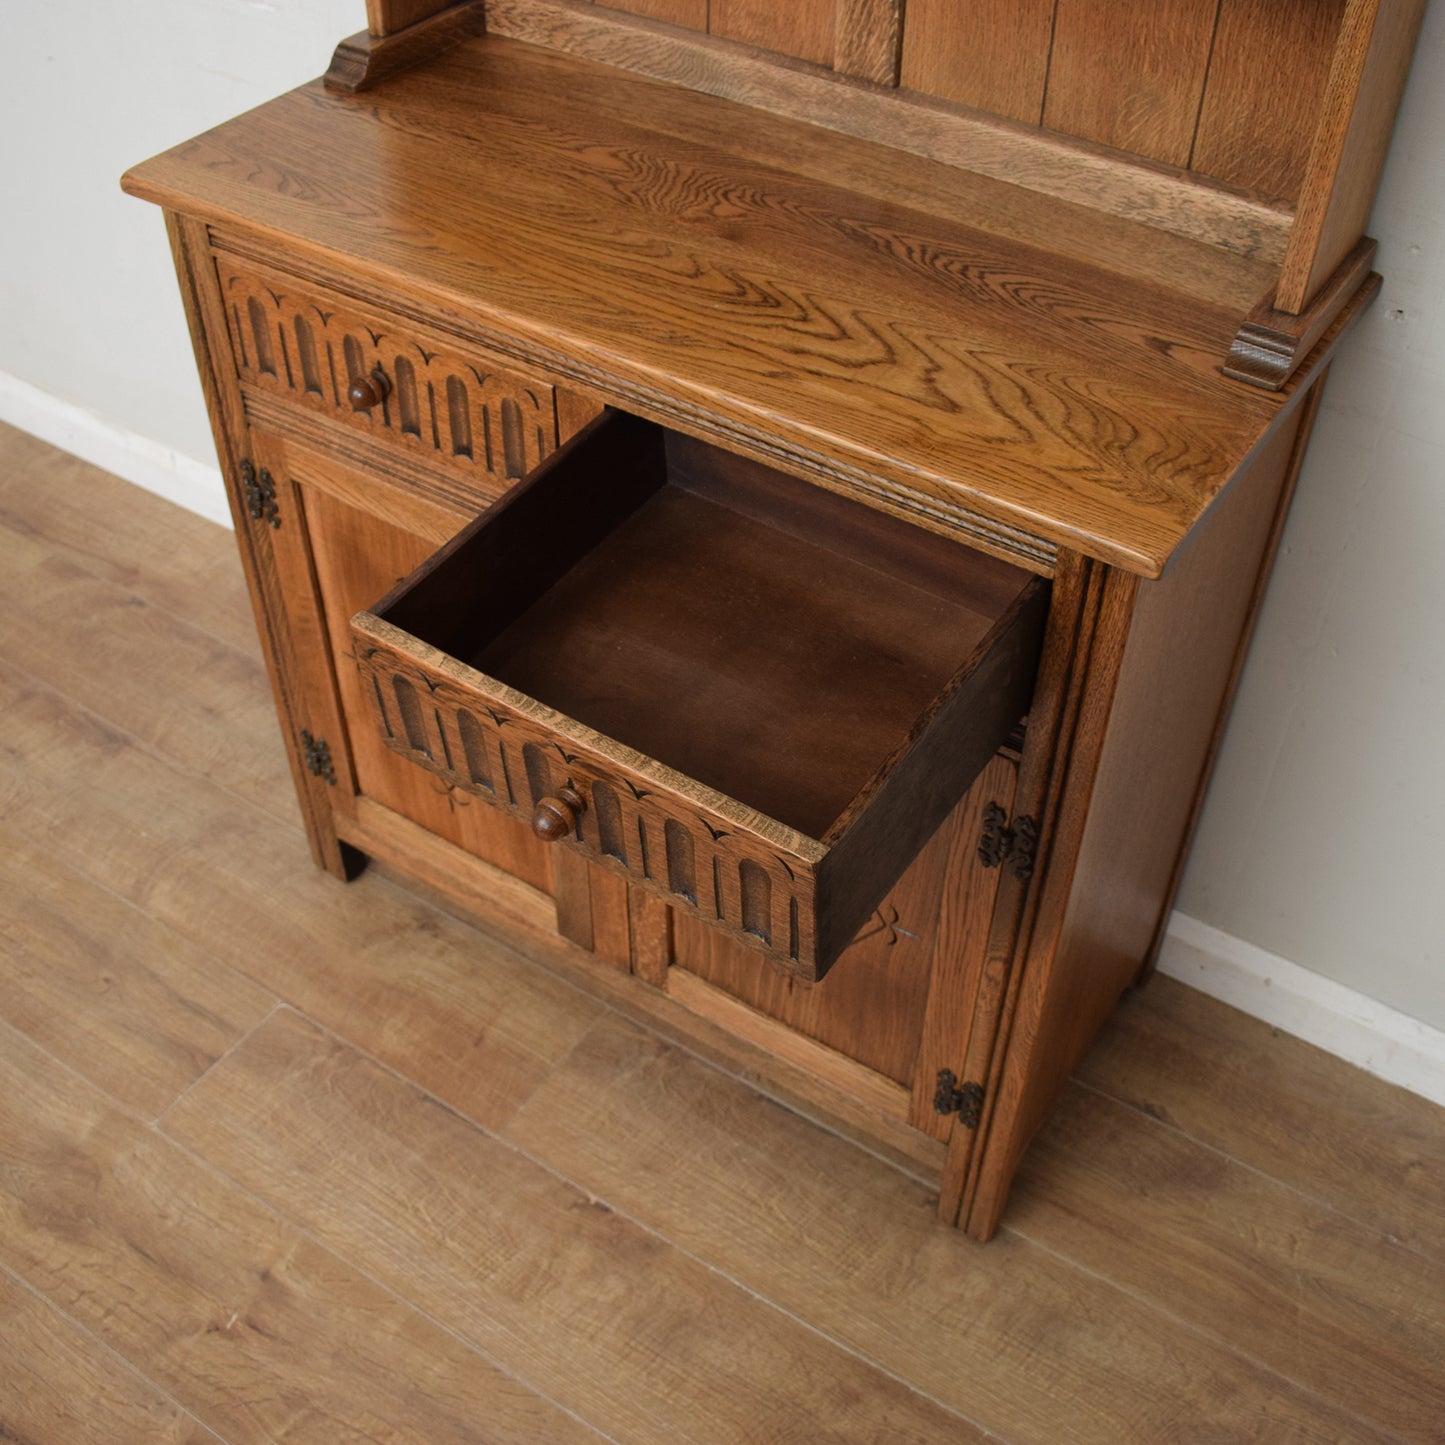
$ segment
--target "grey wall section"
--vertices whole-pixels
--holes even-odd
[[[1377,265],[1386,278],[1383,295],[1349,341],[1334,369],[1179,901],[1181,911],[1445,1030],[1445,3],[1430,5],[1371,225],[1381,244]]]
[[[1445,1030],[1445,762],[1445,329],[1445,0],[1430,7],[1374,221],[1386,291],[1338,362],[1179,904],[1203,921]],[[363,0],[152,0],[124,7],[109,0],[23,0],[0,9],[0,38],[10,62],[0,96],[0,172],[7,215],[0,229],[0,369],[121,427],[206,462],[213,455],[158,212],[121,196],[116,181],[124,167],[322,71],[337,38],[364,27]]]
[[[365,27],[363,0],[150,0],[128,5],[109,0],[9,0],[0,7],[0,52],[8,58],[0,98],[0,182],[5,222],[0,227],[0,370],[200,461],[215,462],[159,211],[122,196],[117,181],[126,167],[324,71],[336,40]]]

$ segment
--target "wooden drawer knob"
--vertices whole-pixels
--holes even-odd
[[[353,410],[359,412],[365,412],[381,404],[390,389],[390,384],[384,373],[378,367],[373,373],[357,377],[351,381],[347,393],[348,400]]]
[[[562,788],[556,796],[545,796],[537,803],[532,816],[532,827],[535,834],[545,842],[555,842],[573,833],[579,816],[585,809],[585,802],[577,792],[569,788]]]

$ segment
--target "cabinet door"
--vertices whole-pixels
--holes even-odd
[[[286,607],[286,623],[303,678],[311,716],[317,718],[336,780],[332,806],[354,816],[360,799],[370,800],[546,892],[554,891],[549,851],[521,824],[404,761],[381,745],[372,707],[351,655],[348,619],[374,603],[471,518],[469,513],[425,500],[329,460],[293,442],[257,436],[256,452],[278,491],[278,505],[289,524],[276,529],[273,541]]]
[[[933,1107],[941,1069],[962,1075],[1000,872],[983,861],[978,849],[990,803],[1010,812],[1017,770],[1011,757],[1001,754],[990,763],[822,981],[806,985],[728,937],[679,911],[672,912],[672,966],[660,982],[679,1002],[778,1052],[789,1049],[789,1039],[804,1035],[836,1057],[829,1072],[837,1086],[871,1102],[935,1138],[946,1141],[955,1121]],[[828,1070],[828,1055],[819,1051],[807,1061]]]

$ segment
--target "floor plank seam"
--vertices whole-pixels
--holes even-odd
[[[231,1445],[230,1440],[177,1399],[162,1385],[83,1324],[6,1263],[0,1260],[0,1271],[20,1288],[62,1319],[79,1335],[99,1351],[117,1363],[125,1372],[146,1385],[158,1396],[172,1406],[185,1418],[211,1434],[220,1445]]]
[[[234,640],[221,635],[166,603],[153,599],[138,591],[127,581],[105,574],[106,563],[103,556],[91,553],[48,532],[9,506],[0,503],[0,527],[21,537],[44,545],[55,555],[83,572],[97,582],[124,592],[229,651],[250,660],[260,670],[264,670],[264,661],[258,646],[250,649],[239,648]],[[247,609],[243,575],[233,553],[226,564],[234,569],[238,608]],[[195,518],[204,525],[213,528],[223,537],[230,539],[229,532],[203,518]],[[100,565],[90,565],[85,558]]]
[[[440,1331],[509,1380],[517,1383],[537,1398],[561,1412],[610,1445],[627,1445],[556,1399],[525,1376],[503,1364],[488,1351],[385,1282],[355,1260],[337,1250],[307,1228],[172,1135],[157,1128],[158,1135],[170,1146],[217,1180],[263,1210],[329,1258],[340,1263],[400,1305]],[[401,1075],[293,1006],[283,1003],[272,1013],[287,1011],[376,1064],[452,1113],[472,1127],[482,1127]]]
[[[1378,1224],[1354,1215],[1333,1202],[1276,1175],[1192,1133],[1146,1109],[1075,1076],[1071,1081],[1090,1094],[1110,1100],[1146,1120],[1149,1124],[1187,1141],[1214,1156],[1230,1163],[1349,1223],[1414,1256],[1433,1267],[1439,1267],[1442,1262],[1400,1236],[1380,1228]]]
[[[294,802],[291,806],[292,817],[270,809],[238,792],[227,782],[198,769],[139,736],[124,724],[110,718],[63,689],[39,676],[0,649],[0,664],[35,688],[64,701],[67,706],[97,722],[148,758],[165,766],[186,778],[198,780],[224,794],[236,804],[245,807],[273,824],[282,826],[299,840],[302,852],[306,852],[304,831],[294,814]],[[281,745],[279,729],[275,738],[278,757]]]
[[[998,1233],[1008,1235],[1075,1269],[1152,1313],[1221,1348],[1229,1354],[1325,1407],[1353,1419],[1369,1430],[1405,1445],[1413,1445],[1410,1441],[1385,1425],[1360,1413],[1341,1400],[1330,1400],[1315,1389],[1239,1348],[1233,1341],[1184,1317],[1037,1239],[1005,1218]]]
[[[195,1089],[199,1084],[212,1075],[219,1066],[281,1010],[289,1006],[278,997],[265,1016],[235,1038],[227,1048],[207,1065],[149,1124],[152,1129],[164,1135],[164,1121]]]
[[[946,1403],[893,1370],[774,1301],[669,1237],[666,1233],[631,1214],[510,1139],[494,1131],[361,1046],[293,1007],[290,1011],[299,1015],[324,1035],[341,1044],[487,1138],[539,1168],[592,1203],[599,1204],[652,1239],[658,1241],[804,1330],[871,1368],[908,1391],[977,1430],[987,1438],[1008,1442],[957,1408]],[[346,1262],[359,1269],[349,1258]]]

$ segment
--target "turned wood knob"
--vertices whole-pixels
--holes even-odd
[[[569,835],[575,830],[578,818],[585,809],[584,799],[572,788],[562,788],[556,796],[545,796],[537,803],[532,816],[532,828],[537,837],[546,842],[555,842]]]
[[[360,412],[369,411],[383,401],[391,387],[384,373],[378,368],[370,374],[359,376],[352,380],[347,391],[348,400],[353,410]]]

